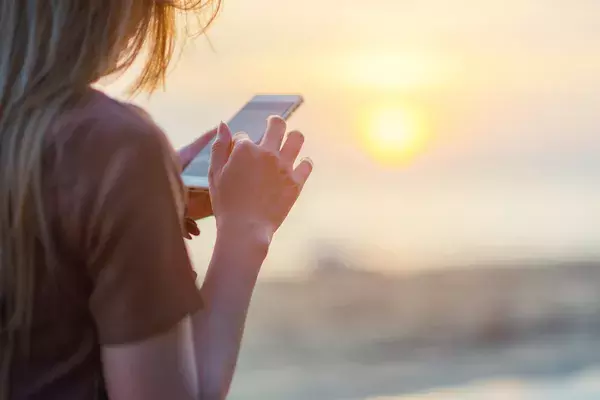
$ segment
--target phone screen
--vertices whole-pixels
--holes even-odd
[[[266,98],[268,96],[258,96],[243,107],[228,123],[232,133],[243,131],[247,133],[252,141],[257,143],[261,140],[266,128],[267,118],[272,115],[277,115],[285,118],[289,117],[290,113],[298,106],[300,102],[299,98],[294,99],[294,96],[287,96],[291,100],[282,100],[278,99],[270,100]],[[204,177],[208,176],[208,171],[210,160],[211,146],[209,145],[200,152],[184,171],[184,175],[191,176]]]

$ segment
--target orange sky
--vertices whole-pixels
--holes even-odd
[[[486,256],[571,256],[600,252],[600,187],[596,187],[600,173],[600,118],[595,106],[600,103],[600,2],[584,0],[572,4],[539,0],[479,1],[409,0],[375,0],[355,6],[336,0],[226,0],[223,12],[209,34],[217,53],[213,53],[203,37],[190,43],[170,77],[166,92],[135,100],[147,107],[177,147],[186,143],[198,133],[229,117],[255,92],[288,91],[304,93],[307,103],[289,123],[305,132],[308,138],[305,153],[315,158],[316,173],[276,241],[265,271],[278,273],[304,268],[307,251],[318,239],[332,240],[361,254],[381,254],[380,267],[443,265]],[[373,137],[383,137],[378,128],[381,111],[386,109],[388,126],[414,112],[425,117],[429,137],[411,162],[395,168],[382,166],[368,144]],[[207,261],[214,236],[212,221],[206,221],[204,236],[189,245],[200,270]],[[108,86],[109,93],[120,94],[121,81]]]

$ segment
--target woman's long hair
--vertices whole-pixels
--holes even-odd
[[[45,153],[46,137],[57,117],[68,108],[89,85],[105,76],[124,71],[139,59],[143,61],[141,70],[130,91],[152,90],[162,84],[175,47],[176,21],[182,11],[203,11],[194,15],[200,17],[200,34],[214,20],[220,8],[219,0],[0,0],[0,370],[0,400],[9,397],[10,369],[17,344],[27,346],[33,311],[37,262],[41,261],[51,269],[57,262],[49,220],[42,200],[42,161]],[[36,249],[44,248],[45,261],[36,256]]]

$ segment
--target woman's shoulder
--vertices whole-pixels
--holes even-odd
[[[112,98],[101,92],[93,90],[59,117],[53,128],[52,140],[49,144],[49,157],[46,172],[50,180],[64,182],[101,182],[114,181],[116,176],[121,176],[134,171],[147,169],[149,163],[168,170],[170,175],[178,173],[176,154],[165,134],[152,120],[149,116],[138,107],[127,104]]]
[[[58,119],[55,131],[60,135],[71,136],[75,133],[88,136],[92,139],[100,140],[107,139],[116,139],[133,136],[149,136],[162,135],[162,132],[154,122],[148,113],[138,106],[120,101],[111,97],[100,91],[90,88],[88,92],[77,101],[74,106],[65,111]]]
[[[54,126],[54,132],[52,136],[58,148],[66,149],[69,153],[92,154],[94,159],[103,158],[108,159],[125,149],[133,149],[137,153],[148,151],[168,154],[174,152],[164,133],[154,122],[148,113],[139,107],[110,97],[102,92],[91,88],[76,104],[61,115]]]

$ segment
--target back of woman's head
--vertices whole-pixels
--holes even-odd
[[[125,70],[137,60],[141,61],[141,71],[133,85],[133,91],[154,89],[162,83],[173,53],[178,11],[207,11],[204,28],[210,24],[219,10],[221,0],[0,0],[0,368],[0,400],[7,396],[10,365],[16,346],[27,346],[34,302],[36,261],[50,268],[57,263],[49,224],[42,201],[42,174],[41,165],[46,143],[45,136],[56,120],[93,82],[105,76]],[[44,260],[39,260],[34,249],[44,248]]]

